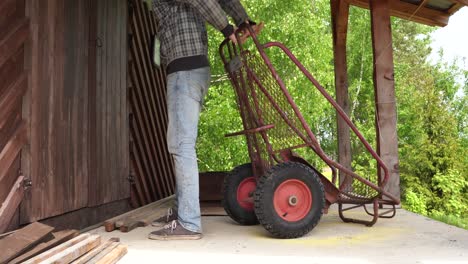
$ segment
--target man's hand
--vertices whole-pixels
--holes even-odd
[[[234,33],[230,35],[229,38],[233,43],[237,45],[238,44],[237,41],[235,34]]]
[[[250,31],[246,28],[245,28],[240,32],[242,33],[239,38],[240,38],[240,43],[243,44],[247,40],[250,35]],[[264,26],[264,24],[265,23],[261,22],[258,24],[251,25],[252,28],[255,34],[256,35],[258,35],[260,33]],[[247,24],[250,24],[248,23],[250,22],[246,21]]]

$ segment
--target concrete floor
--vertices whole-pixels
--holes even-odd
[[[234,263],[239,264],[256,263],[260,264],[281,263],[291,264],[304,263],[409,263],[468,263],[468,231],[442,223],[399,209],[395,218],[391,219],[381,219],[371,228],[360,225],[343,223],[338,217],[336,209],[332,208],[329,214],[323,216],[319,225],[306,236],[298,239],[286,240],[271,238],[262,226],[240,226],[236,224],[226,216],[203,216],[204,239],[196,241],[159,241],[147,240],[147,234],[155,229],[151,227],[138,228],[128,233],[122,233],[118,231],[106,233],[102,227],[90,232],[101,234],[103,238],[120,237],[121,241],[128,246],[128,254],[118,263],[210,263],[225,264]]]

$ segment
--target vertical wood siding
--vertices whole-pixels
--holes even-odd
[[[90,130],[96,134],[90,136],[93,143],[90,147],[90,175],[95,176],[89,178],[89,205],[97,205],[124,198],[129,197],[130,193],[130,186],[128,178],[129,172],[129,157],[128,144],[129,140],[128,129],[127,96],[127,12],[127,0],[100,0],[93,3],[95,7],[96,36],[94,40],[96,46],[95,75],[95,85],[90,80],[90,92],[93,96],[89,97],[92,107],[90,111]]]
[[[31,142],[29,148],[23,152],[26,161],[22,161],[25,174],[30,176],[33,186],[26,192],[20,216],[23,223],[46,218],[87,207],[95,206],[130,197],[130,186],[127,178],[129,173],[128,130],[126,92],[126,28],[126,0],[104,0],[100,1],[82,0],[27,0],[31,26],[31,41],[29,53],[30,94],[27,98],[23,109],[30,109],[29,120]]]

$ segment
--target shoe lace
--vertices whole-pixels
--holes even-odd
[[[168,207],[168,211],[166,217],[166,222],[169,222],[169,220],[173,213],[173,210],[171,206],[169,209]]]
[[[171,231],[171,232],[176,229],[177,225],[178,225],[177,220],[173,220],[172,222],[164,226],[164,229],[170,229]]]

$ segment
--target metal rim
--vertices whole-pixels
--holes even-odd
[[[237,200],[240,206],[244,209],[249,211],[253,211],[254,210],[254,206],[253,193],[255,192],[256,186],[256,181],[254,177],[249,177],[245,179],[239,184],[239,185],[237,189]]]
[[[290,222],[294,222],[302,220],[308,214],[312,207],[313,201],[311,192],[309,187],[303,182],[299,180],[295,179],[290,179],[280,184],[276,189],[274,193],[273,199],[274,207],[276,212],[282,219]]]

